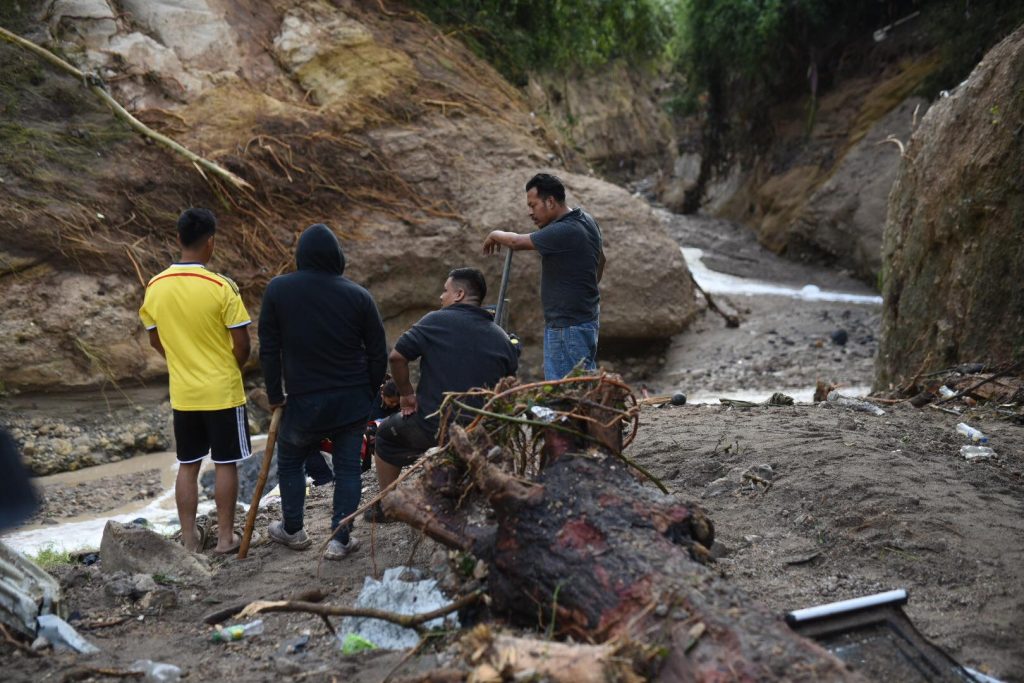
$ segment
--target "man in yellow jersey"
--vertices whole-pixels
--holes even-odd
[[[214,251],[216,219],[208,209],[191,208],[183,212],[176,223],[182,259],[149,280],[140,316],[150,335],[150,344],[166,359],[169,372],[170,396],[179,469],[174,490],[184,546],[191,551],[202,551],[200,533],[196,525],[199,473],[203,458],[209,453],[215,465],[215,500],[218,518],[218,537],[215,552],[225,554],[236,551],[240,540],[233,527],[238,485],[237,462],[251,456],[241,368],[251,354],[248,327],[251,321],[233,280],[205,269]]]

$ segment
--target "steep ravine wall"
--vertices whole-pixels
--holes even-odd
[[[240,174],[256,187],[244,194],[205,180],[184,161],[132,134],[75,82],[7,44],[0,45],[0,111],[0,340],[0,380],[5,390],[60,389],[155,377],[164,371],[135,321],[143,281],[174,256],[173,221],[179,210],[191,204],[211,206],[221,219],[215,267],[236,278],[254,315],[266,280],[291,267],[295,236],[310,222],[325,221],[339,233],[349,258],[349,275],[370,287],[380,305],[391,339],[435,305],[447,270],[464,264],[482,267],[496,292],[502,260],[480,254],[482,239],[491,228],[529,230],[522,184],[536,171],[553,170],[565,178],[572,199],[595,215],[604,231],[609,262],[602,285],[602,340],[630,345],[662,341],[684,328],[696,306],[680,253],[644,201],[591,176],[567,154],[554,129],[532,115],[528,100],[456,41],[446,37],[416,15],[382,10],[372,3],[281,0],[25,0],[0,10],[4,26],[53,49],[105,79],[114,95],[143,121]],[[515,258],[511,318],[534,352],[542,326],[538,296],[539,262],[532,253]]]
[[[931,108],[910,140],[890,197],[884,241],[883,297],[885,301],[875,389],[886,389],[926,372],[965,362],[1008,363],[1024,359],[1024,197],[1021,174],[1024,169],[1024,25],[989,52],[963,85]]]

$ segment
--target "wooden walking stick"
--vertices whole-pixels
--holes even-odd
[[[263,460],[250,507],[248,511],[246,522],[238,554],[238,559],[245,559],[248,551],[260,500],[265,486],[276,443],[279,424],[283,408],[279,406],[273,412],[265,446]]]

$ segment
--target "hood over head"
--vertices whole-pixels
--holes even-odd
[[[304,230],[299,239],[296,254],[296,263],[299,270],[316,270],[338,275],[342,275],[345,268],[345,258],[340,244],[334,233],[325,224],[320,223],[311,225]]]

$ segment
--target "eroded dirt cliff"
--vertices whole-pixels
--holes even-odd
[[[392,337],[435,305],[441,281],[452,266],[480,265],[496,290],[502,262],[480,255],[480,243],[490,228],[529,230],[522,185],[534,172],[552,169],[564,177],[573,201],[594,213],[604,230],[609,263],[602,286],[602,339],[610,343],[663,340],[682,329],[696,307],[682,256],[645,203],[620,188],[584,175],[582,165],[565,156],[556,132],[532,115],[525,98],[467,50],[414,15],[369,3],[230,0],[141,1],[37,0],[10,5],[0,13],[0,24],[101,75],[114,95],[144,122],[247,179],[256,189],[242,193],[198,174],[188,163],[131,133],[78,83],[9,45],[0,45],[0,103],[6,116],[0,131],[0,208],[5,236],[0,244],[0,336],[16,341],[0,348],[0,375],[8,389],[74,387],[160,375],[162,368],[144,344],[134,320],[144,281],[174,256],[173,220],[182,207],[199,204],[214,208],[220,219],[219,251],[212,266],[237,279],[254,314],[266,280],[291,267],[294,238],[310,222],[325,221],[340,234],[349,259],[349,275],[375,293]],[[526,254],[514,263],[512,316],[516,330],[530,341],[539,335],[538,260]]]

